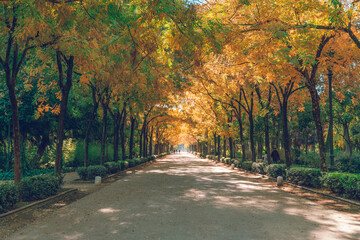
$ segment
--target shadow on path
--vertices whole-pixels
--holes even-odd
[[[238,172],[213,165],[210,161],[197,158],[189,154],[173,154],[152,165],[122,179],[90,195],[15,233],[8,239],[147,239],[168,239],[172,240],[211,239],[360,239],[360,223],[352,217],[330,209],[262,183],[240,176]]]

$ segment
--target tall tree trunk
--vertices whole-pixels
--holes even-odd
[[[234,156],[233,141],[232,137],[229,137],[229,145],[230,157],[231,159],[236,158]]]
[[[218,151],[217,149],[218,155],[218,161],[220,161],[221,157],[221,139],[220,135],[218,135],[217,139],[218,145],[217,143],[218,147]]]
[[[271,152],[270,154],[271,150],[270,145],[269,122],[269,116],[267,113],[264,118],[265,134],[265,147],[266,151],[267,161],[270,165],[271,162]]]
[[[320,162],[321,170],[323,171],[327,171],[326,160],[326,153],[324,137],[323,133],[323,129],[321,119],[321,113],[320,106],[319,101],[320,103],[320,98],[317,92],[316,88],[315,83],[309,83],[306,85],[310,93],[312,102],[312,112],[314,120],[315,121],[316,131],[319,143],[320,158]]]
[[[104,165],[105,161],[105,155],[107,135],[107,116],[108,108],[106,105],[103,110],[103,125],[102,130],[101,147],[101,165]]]
[[[13,131],[13,137],[14,165],[14,180],[20,187],[21,179],[21,149],[20,130],[19,121],[18,110],[18,106],[15,91],[15,81],[11,81],[10,76],[8,77],[7,75],[7,84],[8,90],[11,106],[12,119]]]
[[[136,120],[131,114],[130,119],[130,124],[131,122],[130,131],[129,148],[129,159],[133,159],[134,153],[134,149],[133,151],[134,145],[134,133],[136,121]]]
[[[226,159],[227,155],[227,143],[225,135],[223,138],[223,155]]]
[[[353,152],[352,148],[352,144],[349,131],[349,125],[346,123],[341,124],[343,125],[344,136],[345,142],[345,150],[347,154],[348,152],[349,156],[349,166],[353,165],[352,164],[352,152]]]
[[[256,152],[255,148],[254,133],[254,123],[252,111],[249,115],[250,131],[250,141],[252,157],[252,161],[255,162],[256,160]]]
[[[121,119],[120,114],[117,110],[117,112],[111,116],[113,116],[114,131],[114,135],[113,150],[114,150],[113,155],[113,160],[114,162],[118,162],[119,158],[119,140],[120,124]],[[122,160],[124,160],[123,158]]]
[[[149,146],[149,156],[152,156],[153,154],[153,127],[151,127],[150,134],[149,139],[150,137]]]
[[[287,108],[288,102],[285,100],[283,100],[281,116],[282,118],[282,123],[283,129],[282,134],[283,132],[282,142],[285,152],[285,160],[287,168],[289,168],[291,165],[290,152],[290,140],[288,128],[287,113]]]
[[[65,119],[67,111],[67,107],[69,94],[72,86],[73,76],[74,58],[75,57],[71,56],[67,59],[60,51],[56,51],[57,58],[57,62],[59,77],[58,83],[61,90],[62,96],[60,107],[60,111],[58,123],[57,136],[56,152],[55,165],[55,171],[57,174],[61,174],[62,164],[63,149],[64,131],[64,127]],[[63,69],[62,60],[64,60],[67,66],[66,73],[66,82],[64,83]]]
[[[125,102],[122,112],[120,130],[120,138],[122,153],[122,160],[125,160],[126,158],[126,148],[125,144],[126,140],[125,133],[126,119],[127,117],[126,104]]]

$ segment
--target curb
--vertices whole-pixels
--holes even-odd
[[[287,184],[293,187],[299,188],[307,191],[322,195],[326,197],[331,198],[337,200],[341,202],[346,202],[346,203],[354,205],[360,207],[360,202],[357,202],[349,199],[343,198],[338,196],[325,193],[319,191],[306,187],[294,184],[287,181],[284,183]],[[277,179],[269,176],[251,172],[240,168],[238,168],[238,170],[242,169],[241,170],[247,173],[249,173],[260,176],[266,176],[270,179],[274,181]],[[229,166],[226,164],[224,164],[224,167]],[[213,161],[209,159],[208,159],[206,160]],[[216,163],[218,163],[217,161]]]
[[[78,190],[76,189],[70,189],[66,191],[56,195],[50,197],[45,199],[34,202],[27,205],[13,210],[2,214],[0,214],[0,218],[1,218],[14,214],[18,212],[20,212],[29,208],[32,207],[39,205],[54,199],[59,198],[60,198],[66,195],[74,192]]]
[[[318,191],[302,186],[296,185],[292,183],[287,182],[285,183],[291,186],[295,187],[308,191],[318,194],[322,195],[329,198],[335,199],[339,201],[345,202],[356,206],[360,207],[360,202],[358,202],[347,199],[334,195],[332,195]]]

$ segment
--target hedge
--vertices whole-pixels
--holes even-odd
[[[107,173],[107,169],[104,166],[100,165],[93,165],[95,166],[83,167],[77,168],[77,172],[79,176],[82,180],[92,180],[97,176],[105,177]]]
[[[320,169],[314,168],[291,168],[287,170],[287,177],[288,181],[304,186],[319,188],[321,185],[321,173]]]
[[[25,201],[30,201],[43,199],[57,194],[58,191],[62,182],[62,178],[59,176],[55,174],[45,174],[41,175],[23,178],[22,182],[21,183],[22,195],[22,199]]]
[[[251,171],[253,162],[251,161],[245,161],[241,163],[241,168],[245,170]]]
[[[13,206],[18,202],[19,194],[18,187],[14,184],[16,183],[3,183],[5,184],[0,184],[0,213],[6,212],[6,208],[7,209]]]
[[[321,178],[323,185],[334,193],[348,198],[356,199],[360,199],[360,175],[358,174],[344,173],[336,172],[332,172],[334,173],[325,173],[323,177]]]
[[[251,170],[256,173],[263,174],[265,174],[265,172],[266,174],[265,169],[267,165],[266,163],[260,163],[254,162],[253,161]]]
[[[277,178],[278,176],[282,176],[285,180],[286,174],[286,164],[270,164],[264,169],[267,174],[268,175],[272,177]]]
[[[107,171],[109,174],[113,174],[118,172],[122,170],[122,166],[120,162],[107,162],[103,165],[106,167]]]

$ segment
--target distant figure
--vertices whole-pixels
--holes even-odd
[[[271,157],[273,161],[273,163],[278,163],[280,161],[280,157],[279,153],[275,147],[271,154]]]
[[[265,163],[269,162],[267,160],[267,152],[266,150],[264,155],[262,155],[263,159],[264,164]]]

